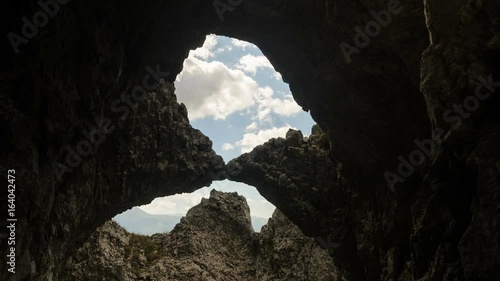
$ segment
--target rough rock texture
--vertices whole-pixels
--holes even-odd
[[[101,226],[67,263],[61,279],[68,280],[168,280],[176,281],[207,280],[270,280],[311,280],[320,281],[337,280],[334,266],[326,251],[320,248],[312,239],[307,237],[279,211],[275,211],[268,224],[264,226],[261,233],[254,233],[251,224],[248,206],[245,199],[235,193],[225,193],[212,191],[209,199],[203,199],[200,204],[192,208],[177,226],[169,234],[156,234],[150,237],[128,233],[114,222],[110,221]]]
[[[17,263],[18,270],[15,276],[21,280],[33,274],[35,279],[52,279],[60,269],[59,265],[67,259],[67,253],[73,251],[96,227],[112,217],[130,207],[130,204],[141,205],[149,202],[154,198],[182,192],[191,192],[202,186],[208,186],[212,180],[208,173],[222,170],[224,166],[223,160],[211,148],[212,142],[199,131],[192,128],[189,123],[184,105],[179,105],[176,100],[172,83],[161,84],[160,90],[149,93],[144,101],[123,121],[112,119],[114,130],[108,134],[99,146],[93,148],[91,153],[71,172],[64,172],[60,182],[48,162],[38,162],[37,157],[43,157],[28,143],[21,142],[14,145],[26,153],[36,153],[27,158],[12,155],[16,162],[1,162],[12,166],[2,166],[3,170],[14,168],[18,173],[17,205],[18,233],[16,240],[18,252]],[[68,152],[58,151],[59,147],[77,147],[80,142],[87,139],[83,132],[93,130],[92,119],[69,131],[65,131],[65,138],[58,139],[57,142],[43,148],[49,157],[61,156],[61,166]],[[63,134],[62,124],[47,117],[44,121],[47,130],[56,135]],[[14,124],[14,134],[26,133],[23,128],[29,129],[25,116],[15,115],[18,123]],[[33,159],[32,169],[19,169],[20,162]],[[104,113],[97,112],[95,116],[99,116]]]
[[[328,256],[328,252],[317,245],[317,242],[303,234],[302,231],[277,209],[276,209],[269,221],[256,236],[258,252],[255,266],[257,269],[256,276],[253,280],[271,281],[274,280],[313,280],[324,281],[329,280],[342,281],[346,280],[339,273],[333,262]]]
[[[355,190],[350,181],[343,177],[342,165],[329,159],[329,146],[322,140],[326,137],[316,125],[313,129],[310,137],[298,143],[303,134],[299,131],[291,130],[286,134],[286,138],[273,139],[236,159],[229,162],[227,166],[230,179],[254,185],[260,193],[290,217],[290,220],[303,229],[306,235],[316,237],[322,241],[321,245],[329,251],[339,271],[339,275],[349,280],[414,280],[418,278],[425,280],[496,280],[500,272],[498,268],[496,245],[499,236],[490,232],[496,230],[495,217],[499,214],[490,214],[477,218],[493,224],[484,234],[472,233],[477,227],[465,210],[458,209],[458,205],[471,200],[466,191],[455,191],[456,194],[432,194],[430,198],[425,196],[431,187],[425,185],[410,198],[401,198],[388,196],[382,202],[373,197],[370,203],[360,199],[358,194],[352,194]],[[482,248],[480,252],[486,254],[489,260],[479,263],[471,258],[478,254],[478,249],[471,249],[470,243],[482,243],[477,238],[483,236],[490,237],[487,243],[491,249]],[[399,206],[403,201],[409,206]],[[451,202],[447,200],[461,200],[456,202]]]
[[[423,53],[421,70],[422,74],[421,89],[426,99],[433,134],[444,139],[443,144],[438,146],[433,154],[429,175],[426,181],[426,188],[420,190],[418,195],[429,197],[429,194],[435,194],[441,206],[428,202],[429,209],[437,208],[443,215],[439,217],[429,212],[418,211],[418,221],[429,221],[430,228],[414,229],[418,240],[430,230],[442,232],[451,238],[452,242],[447,248],[434,243],[432,250],[440,259],[435,261],[437,269],[445,261],[445,257],[458,254],[460,262],[452,265],[457,268],[462,268],[465,280],[500,280],[500,117],[498,109],[500,105],[500,1],[461,1],[444,14],[441,2],[425,1],[427,16],[427,24],[432,45]],[[446,111],[455,106],[461,106],[463,113],[457,113],[461,117],[450,122]],[[434,276],[440,273],[430,271]],[[425,274],[423,268],[419,274]]]
[[[316,124],[309,138],[305,139],[300,131],[289,130],[285,138],[272,139],[265,144],[257,147],[250,153],[245,154],[236,159],[229,162],[227,166],[230,179],[247,183],[256,187],[263,196],[290,217],[291,221],[304,230],[306,235],[334,243],[340,243],[342,247],[335,249],[330,249],[336,263],[348,280],[360,280],[363,270],[357,256],[356,245],[352,236],[352,226],[349,221],[350,214],[348,190],[341,176],[341,165],[331,160],[328,147],[327,135]]]
[[[193,0],[186,1],[90,0],[72,1],[60,6],[56,15],[48,17],[48,22],[14,52],[6,36],[0,46],[0,128],[5,135],[0,142],[0,170],[16,169],[18,206],[17,258],[18,275],[6,275],[6,263],[1,263],[0,279],[33,280],[56,280],[61,262],[99,226],[118,212],[161,195],[193,190],[211,181],[207,177],[222,169],[222,161],[210,152],[208,140],[185,125],[175,125],[175,118],[185,115],[185,109],[173,104],[160,114],[164,102],[159,96],[146,98],[103,143],[93,148],[91,155],[60,182],[54,172],[53,162],[67,157],[66,146],[75,147],[84,137],[82,130],[95,127],[95,119],[110,116],[114,125],[123,113],[112,103],[125,92],[124,104],[132,90],[153,70],[168,82],[173,82],[190,50],[201,45],[205,36],[211,32],[249,41],[258,45],[290,86],[296,101],[307,110],[325,131],[330,148],[330,179],[314,180],[330,187],[341,186],[340,198],[324,197],[340,215],[347,210],[349,216],[338,219],[315,220],[331,229],[346,219],[347,225],[337,238],[345,238],[338,249],[353,260],[339,265],[355,280],[499,280],[500,248],[499,206],[500,172],[498,90],[477,107],[468,98],[470,111],[459,113],[462,126],[457,126],[457,114],[448,114],[475,92],[478,78],[499,81],[499,2],[494,0],[426,1],[400,0],[402,10],[348,62],[339,47],[343,41],[354,46],[355,27],[364,28],[374,15],[396,2],[377,0],[269,0],[230,1],[233,6],[220,17],[211,1]],[[312,191],[295,180],[296,191],[271,198],[308,235],[323,235],[322,231],[298,223],[321,207],[309,197]],[[433,135],[442,137],[426,161],[394,188],[388,188],[384,175],[385,171],[395,173],[401,161],[417,148],[413,141]],[[10,1],[1,12],[1,34],[22,33],[23,17],[31,20],[40,7],[33,1]],[[313,206],[305,215],[296,215],[281,197],[290,197],[289,205]],[[481,89],[497,90],[496,82]],[[172,133],[183,127],[183,134]],[[6,250],[2,240],[2,254]]]

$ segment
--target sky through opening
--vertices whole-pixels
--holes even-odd
[[[175,82],[177,101],[186,105],[191,125],[200,130],[212,140],[214,151],[223,157],[226,163],[242,154],[250,151],[256,146],[276,137],[283,137],[290,128],[300,129],[305,136],[309,134],[314,121],[293,99],[288,84],[284,83],[280,73],[276,72],[271,64],[257,46],[247,42],[222,36],[208,35],[203,46],[190,52],[189,57],[185,60],[182,72],[178,76]],[[252,222],[256,231],[260,230],[261,225],[271,216],[275,207],[259,194],[255,188],[245,184],[226,181],[215,182],[209,187],[203,188],[189,194],[181,194],[155,199],[150,204],[138,207],[143,211],[153,214],[184,216],[189,209],[200,202],[202,197],[208,198],[211,189],[227,192],[237,192],[246,198],[251,210]],[[127,224],[129,215],[125,212],[114,218],[120,223]]]

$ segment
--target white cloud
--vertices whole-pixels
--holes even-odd
[[[222,150],[225,151],[232,150],[236,147],[232,144],[228,143],[224,143],[222,146]]]
[[[240,69],[248,73],[255,75],[258,69],[267,68],[274,70],[273,66],[265,56],[255,56],[251,54],[247,54],[240,58],[239,62],[236,66],[236,68]]]
[[[247,132],[248,131],[252,131],[257,129],[257,125],[256,122],[252,122],[251,124],[246,127]]]
[[[251,216],[262,218],[270,218],[275,210],[276,209],[274,205],[265,200],[261,200],[257,201],[251,202],[248,203],[250,207],[251,211]]]
[[[242,153],[250,152],[255,147],[266,142],[272,138],[281,137],[285,137],[287,132],[291,127],[287,125],[283,127],[278,128],[274,127],[270,129],[261,130],[256,133],[248,133],[244,134],[242,139],[240,141],[236,142],[236,146],[240,147]]]
[[[194,50],[190,51],[189,57],[195,57],[203,60],[207,60],[215,55],[213,51],[215,47],[217,44],[217,36],[215,35],[209,35],[207,36],[203,46]]]
[[[176,91],[179,101],[185,104],[188,109],[190,121],[210,117],[220,121],[235,112],[250,111],[256,121],[272,123],[272,113],[282,116],[290,117],[300,112],[301,108],[295,102],[290,94],[278,98],[273,96],[274,92],[270,87],[260,87],[256,81],[241,70],[254,73],[261,68],[273,68],[269,61],[263,56],[246,55],[241,58],[237,69],[230,68],[222,62],[216,60],[209,62],[205,60],[211,57],[218,57],[213,52],[217,44],[217,36],[209,35],[201,48],[191,52],[189,57],[185,60],[183,70],[176,79]],[[238,41],[231,41],[237,45],[246,45]]]
[[[184,63],[184,68],[177,78],[176,83],[176,91],[179,101],[185,104],[188,110],[191,121],[211,116],[215,119],[224,119],[232,113],[246,109],[255,104],[254,96],[265,90],[260,88],[257,82],[239,70],[231,69],[219,61],[206,62],[190,56]]]
[[[216,54],[220,54],[227,51],[231,51],[233,50],[233,46],[229,45],[225,45],[225,46],[218,48],[217,47]]]
[[[232,38],[231,40],[231,44],[236,47],[238,47],[244,50],[247,48],[258,48],[255,45],[248,42]]]
[[[177,215],[181,214],[184,215],[191,208],[201,202],[202,195],[194,193],[184,193],[182,194],[177,194],[172,196],[157,198],[153,200],[150,204],[139,206],[140,209],[151,214],[160,214]]]

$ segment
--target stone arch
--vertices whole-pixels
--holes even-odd
[[[31,270],[17,274],[15,278],[49,280],[57,277],[59,264],[99,224],[132,205],[166,193],[192,190],[211,181],[209,171],[216,173],[226,168],[209,147],[211,142],[185,123],[185,109],[176,104],[170,85],[190,50],[202,44],[204,36],[210,33],[225,35],[256,43],[292,88],[295,100],[310,112],[328,135],[331,157],[343,163],[345,178],[350,181],[350,193],[362,207],[357,212],[387,215],[395,226],[385,238],[394,238],[397,248],[380,243],[368,244],[357,253],[361,267],[380,273],[387,259],[411,260],[411,250],[431,259],[435,258],[410,241],[412,219],[425,221],[426,215],[412,215],[410,207],[421,208],[437,192],[458,182],[467,185],[467,192],[459,195],[460,207],[450,203],[441,213],[454,213],[455,207],[467,211],[455,236],[467,238],[461,249],[465,256],[474,256],[477,248],[482,253],[480,262],[452,253],[455,261],[465,269],[442,267],[463,276],[465,271],[474,278],[499,279],[491,269],[498,260],[498,249],[471,236],[487,233],[493,238],[500,232],[487,224],[495,218],[495,203],[487,196],[499,193],[490,182],[497,182],[498,169],[492,168],[499,162],[493,144],[498,143],[496,116],[491,109],[482,114],[491,126],[468,125],[468,129],[481,131],[485,140],[471,137],[473,144],[466,144],[466,137],[450,131],[454,138],[470,152],[470,166],[451,155],[466,153],[451,146],[449,154],[438,150],[434,156],[441,161],[426,172],[428,183],[420,179],[408,183],[408,191],[389,196],[382,175],[385,170],[397,167],[399,153],[413,151],[413,139],[428,136],[430,132],[428,113],[434,126],[439,122],[438,114],[462,95],[474,91],[471,76],[488,72],[497,77],[498,69],[489,59],[498,57],[498,4],[488,1],[477,7],[459,3],[443,13],[444,2],[401,1],[404,8],[383,31],[348,64],[338,47],[341,42],[353,42],[354,28],[365,25],[372,20],[370,11],[380,11],[387,8],[378,1],[270,1],[248,0],[242,2],[221,21],[210,1],[124,1],[118,6],[114,1],[58,1],[58,14],[32,33],[16,54],[8,40],[2,41],[4,64],[0,65],[2,130],[10,133],[2,142],[2,170],[17,169],[25,185],[20,184],[17,195],[24,200],[19,208],[19,229],[30,229],[16,237],[23,247],[18,255],[18,264]],[[76,165],[68,177],[59,181],[54,171],[54,164],[71,153],[66,147],[76,148],[86,136],[83,131],[96,126],[96,118],[112,113],[113,103],[124,93],[143,83],[146,74],[162,72],[167,82],[136,112],[129,109],[129,119],[106,142],[91,149],[84,163]],[[9,3],[8,15],[2,18],[2,28],[22,35],[24,15],[29,20],[44,8],[27,2]],[[364,227],[353,220],[351,239],[377,236],[381,233]],[[457,241],[439,236],[442,230],[432,228],[439,235],[417,236],[425,241],[442,241],[456,245]],[[426,274],[428,263],[418,260],[414,269],[418,278]],[[487,30],[479,34],[461,28],[463,14],[471,24],[471,30]],[[133,149],[158,160],[141,162]],[[422,201],[409,196],[423,184]],[[431,32],[432,44],[423,55],[421,80],[420,58],[429,43],[427,25]],[[400,264],[386,274],[399,276],[404,269]],[[134,139],[133,133],[140,131],[151,137]],[[420,81],[428,106],[428,112],[419,89]],[[478,208],[470,208],[472,197],[478,200]],[[160,149],[168,146],[180,148],[177,152]],[[158,120],[167,122],[173,126],[159,126]],[[434,273],[436,279],[443,279],[445,273]],[[7,265],[2,262],[1,275],[5,274]],[[375,274],[361,278],[376,280]],[[114,114],[110,121],[119,122]]]
[[[98,225],[124,209],[158,196],[183,191],[189,191],[211,182],[210,173],[222,171],[225,167],[210,148],[210,141],[188,126],[185,117],[185,109],[176,105],[170,84],[179,72],[189,50],[201,45],[206,34],[213,33],[241,39],[257,44],[291,87],[295,98],[329,134],[333,151],[353,164],[369,168],[382,157],[390,158],[386,135],[392,129],[400,131],[392,143],[400,144],[410,134],[403,125],[408,119],[421,120],[414,115],[424,115],[417,96],[413,73],[399,71],[415,62],[422,50],[412,47],[413,53],[401,58],[397,52],[384,71],[398,85],[381,90],[388,85],[371,76],[383,74],[375,65],[386,61],[388,51],[379,53],[373,60],[374,51],[368,51],[351,65],[344,64],[337,50],[338,40],[349,38],[340,31],[355,22],[363,22],[359,15],[342,24],[344,17],[331,19],[332,13],[325,14],[320,2],[316,3],[273,1],[268,3],[249,1],[241,3],[221,21],[209,1],[173,2],[153,1],[132,1],[116,6],[110,1],[59,3],[60,11],[25,44],[18,55],[7,57],[10,77],[2,79],[15,111],[8,118],[11,123],[6,127],[15,132],[10,140],[22,139],[14,151],[27,157],[23,159],[7,156],[15,167],[31,167],[22,171],[23,177],[31,179],[32,189],[21,190],[27,204],[20,212],[27,219],[20,222],[20,226],[34,225],[35,232],[20,234],[19,241],[32,241],[30,250],[20,253],[20,263],[33,265],[36,270],[26,275],[42,279],[57,275],[57,264]],[[122,95],[156,77],[164,78],[167,82],[146,102],[136,102]],[[79,158],[74,153],[85,139],[92,130],[110,131],[114,128],[104,143],[95,146],[76,163],[68,164],[68,159]],[[20,4],[13,8],[11,16],[4,19],[12,30],[19,32],[19,15],[35,15],[42,7]],[[384,114],[382,119],[375,119],[381,111],[386,112],[385,102],[403,92],[411,94],[402,102],[409,107],[389,108],[398,119]],[[422,19],[421,5],[413,4],[406,17]],[[141,154],[159,158],[156,163],[141,163]],[[48,260],[33,255],[46,251],[58,252]],[[175,153],[161,146],[183,147]],[[415,28],[422,33],[426,32],[421,20]],[[29,132],[16,130],[31,123]],[[370,86],[360,86],[359,78],[369,82]],[[157,120],[165,122],[171,126],[158,126]],[[305,17],[312,21],[307,25],[301,24]],[[324,25],[325,21],[333,21],[339,25]],[[34,217],[47,218],[35,223]],[[128,114],[121,123],[125,110],[127,106]],[[186,150],[197,151],[190,157]],[[158,140],[157,133],[166,136]],[[24,101],[31,105],[24,108]],[[375,41],[372,50],[378,48]]]

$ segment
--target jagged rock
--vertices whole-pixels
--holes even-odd
[[[303,136],[300,130],[296,130],[290,129],[286,134],[285,140],[286,138],[286,144],[291,147],[299,147],[302,145],[304,137]]]
[[[63,273],[61,277],[62,280],[136,280],[138,269],[145,260],[144,251],[129,242],[133,239],[131,234],[126,231],[114,221],[108,221],[97,230],[89,239],[66,263],[71,264],[71,268]]]
[[[141,205],[148,203],[156,197],[171,195],[181,192],[191,192],[203,186],[208,186],[212,180],[210,173],[224,170],[224,162],[211,148],[212,142],[198,130],[192,128],[180,105],[176,101],[173,84],[166,82],[161,84],[158,89],[147,94],[143,101],[137,104],[137,109],[129,108],[128,116],[123,121],[119,117],[105,116],[114,128],[112,132],[102,133],[105,137],[99,145],[95,145],[90,155],[81,158],[81,163],[73,168],[73,172],[64,172],[59,182],[50,165],[54,159],[40,164],[36,169],[17,169],[19,179],[24,178],[31,188],[20,187],[17,194],[26,204],[18,204],[17,213],[19,217],[17,224],[19,231],[17,238],[18,245],[29,245],[31,250],[24,252],[19,248],[17,263],[19,268],[30,268],[35,270],[19,270],[17,274],[12,276],[21,280],[35,274],[32,278],[41,280],[53,278],[58,275],[59,265],[67,259],[66,254],[72,252],[91,234],[93,229],[118,213],[123,212],[130,204]],[[20,142],[18,146],[30,151],[30,157],[60,156],[57,161],[63,165],[68,154],[67,149],[58,150],[63,147],[76,149],[80,143],[88,140],[85,134],[95,128],[93,119],[103,115],[102,108],[94,112],[82,113],[86,120],[73,129],[49,127],[65,136],[54,141],[50,146],[37,148],[45,151],[37,151],[27,142]],[[51,113],[45,117],[46,124],[65,124],[55,120],[63,117],[56,115],[79,114],[68,109],[59,114]],[[27,158],[18,158],[12,163],[15,169]],[[13,125],[18,127],[24,122],[30,122],[23,116],[17,116],[20,123]],[[51,254],[37,256],[38,252]],[[0,165],[3,169],[7,163],[2,162]],[[53,187],[48,190],[43,187],[49,185]],[[24,231],[27,229],[39,229],[36,231]],[[127,108],[125,103],[119,105]],[[61,238],[53,240],[52,236]]]
[[[257,274],[255,280],[269,281],[278,280],[337,280],[341,281],[344,280],[338,273],[326,250],[320,248],[313,239],[303,235],[302,231],[277,209],[276,209],[269,221],[262,229],[258,236],[258,254],[256,260]]]
[[[318,124],[317,124],[313,125],[313,126],[311,130],[311,136],[316,135],[323,135],[324,133],[324,132]]]
[[[209,199],[203,199],[200,204],[192,208],[176,227],[169,234],[157,234],[150,237],[128,233],[114,222],[108,222],[101,226],[67,263],[63,276],[63,280],[131,280],[167,280],[176,281],[207,280],[216,281],[250,280],[288,281],[292,280],[331,281],[336,280],[336,270],[326,251],[317,246],[311,238],[305,237],[299,229],[277,210],[267,224],[263,228],[261,233],[254,233],[251,225],[249,209],[245,199],[235,193],[223,193],[212,190]]]
[[[312,126],[311,133],[309,140],[309,141],[314,143],[316,145],[320,146],[320,148],[325,149],[329,149],[330,146],[329,143],[327,135],[326,135],[319,125],[316,124]]]
[[[439,280],[443,276],[460,276],[460,270],[456,266],[463,263],[469,266],[464,272],[471,275],[474,270],[481,271],[478,275],[487,276],[492,281],[499,273],[492,264],[497,264],[496,243],[492,243],[491,250],[481,250],[491,256],[491,260],[481,265],[470,259],[470,255],[474,255],[469,245],[482,242],[470,238],[480,234],[463,233],[467,224],[470,232],[478,228],[474,223],[469,226],[469,218],[453,211],[453,200],[468,201],[465,191],[453,190],[454,194],[446,192],[448,198],[436,195],[430,198],[421,195],[430,192],[428,186],[423,185],[417,196],[402,198],[394,197],[391,192],[377,193],[377,201],[370,203],[363,193],[356,193],[358,189],[343,175],[342,164],[330,160],[328,146],[318,145],[322,138],[314,134],[301,148],[290,147],[278,139],[273,139],[268,142],[228,163],[227,168],[230,179],[255,186],[263,196],[289,216],[290,220],[300,227],[306,235],[317,238],[320,245],[329,250],[341,275],[348,280],[376,280],[398,276],[399,280],[410,280],[415,273],[432,275],[432,279],[424,280]],[[428,272],[426,267],[431,259],[437,259],[435,268]],[[450,188],[443,184],[433,183],[430,187],[446,190]],[[434,243],[435,252],[428,252],[430,243]],[[442,261],[446,257],[451,260],[447,262]],[[396,237],[399,242],[390,241]],[[461,241],[453,235],[459,235]],[[486,220],[485,216],[477,219]],[[408,248],[413,252],[408,255]],[[445,205],[439,202],[450,202]]]
[[[252,165],[233,166],[257,177],[251,181],[262,187],[262,181],[291,187],[282,197],[272,186],[273,194],[265,195],[281,204],[284,213],[305,232],[313,235],[315,227],[299,222],[311,216],[324,227],[332,222],[322,218],[316,203],[316,189],[334,208],[347,209],[349,235],[338,235],[351,239],[352,261],[339,261],[344,270],[360,273],[350,281],[409,280],[441,281],[446,280],[500,280],[497,268],[500,262],[498,197],[500,193],[498,92],[496,82],[491,87],[491,97],[472,112],[461,113],[462,127],[449,120],[449,112],[476,94],[477,81],[481,76],[498,82],[500,59],[498,45],[500,1],[384,1],[366,0],[340,1],[258,0],[230,1],[233,6],[222,14],[213,6],[220,1],[115,1],[56,1],[59,9],[42,28],[13,45],[10,31],[22,37],[25,20],[41,13],[41,7],[30,1],[9,1],[0,20],[6,39],[1,41],[0,88],[0,127],[4,133],[0,146],[0,170],[17,169],[18,184],[17,267],[21,270],[15,275],[7,274],[6,263],[0,264],[0,280],[57,280],[61,264],[97,227],[121,211],[163,195],[192,191],[210,182],[223,168],[222,160],[209,151],[210,142],[188,126],[184,108],[179,108],[171,96],[149,96],[98,146],[62,181],[58,181],[53,164],[67,156],[66,146],[73,147],[85,138],[83,131],[95,127],[96,118],[109,117],[115,125],[119,117],[112,104],[140,84],[151,71],[173,82],[190,50],[202,45],[205,35],[213,33],[256,43],[289,85],[295,100],[311,114],[325,132],[319,148],[307,144],[308,149],[329,151],[330,160],[320,152],[318,159],[327,163],[308,166],[296,164],[304,159],[314,164],[311,154],[298,147],[289,147],[287,157],[294,160],[283,174],[281,167],[259,170],[267,161],[262,154]],[[397,188],[389,188],[384,173],[399,170],[401,159],[418,149],[414,141],[430,137],[432,133],[444,136],[420,166],[399,181]],[[356,47],[348,60],[340,45],[347,44],[354,48],[358,31],[377,23],[375,19],[389,9],[390,4],[399,10],[362,49]],[[275,163],[282,151],[259,147],[270,153],[269,163]],[[315,175],[331,177],[320,180],[306,178],[304,186],[297,175]],[[299,206],[307,215],[298,214],[284,205]],[[340,192],[328,194],[315,181]],[[286,141],[282,139],[273,143],[278,149]],[[5,254],[7,243],[0,243],[1,251]]]
[[[229,179],[249,184],[256,187],[262,195],[290,218],[307,236],[316,237],[325,241],[330,240],[341,244],[332,254],[347,280],[359,278],[360,265],[355,263],[356,258],[356,249],[351,236],[352,230],[349,225],[348,198],[343,187],[344,184],[339,164],[331,160],[329,150],[320,144],[322,138],[312,134],[311,140],[300,147],[289,147],[281,138],[273,139],[250,152],[243,155],[229,162],[227,168]]]

